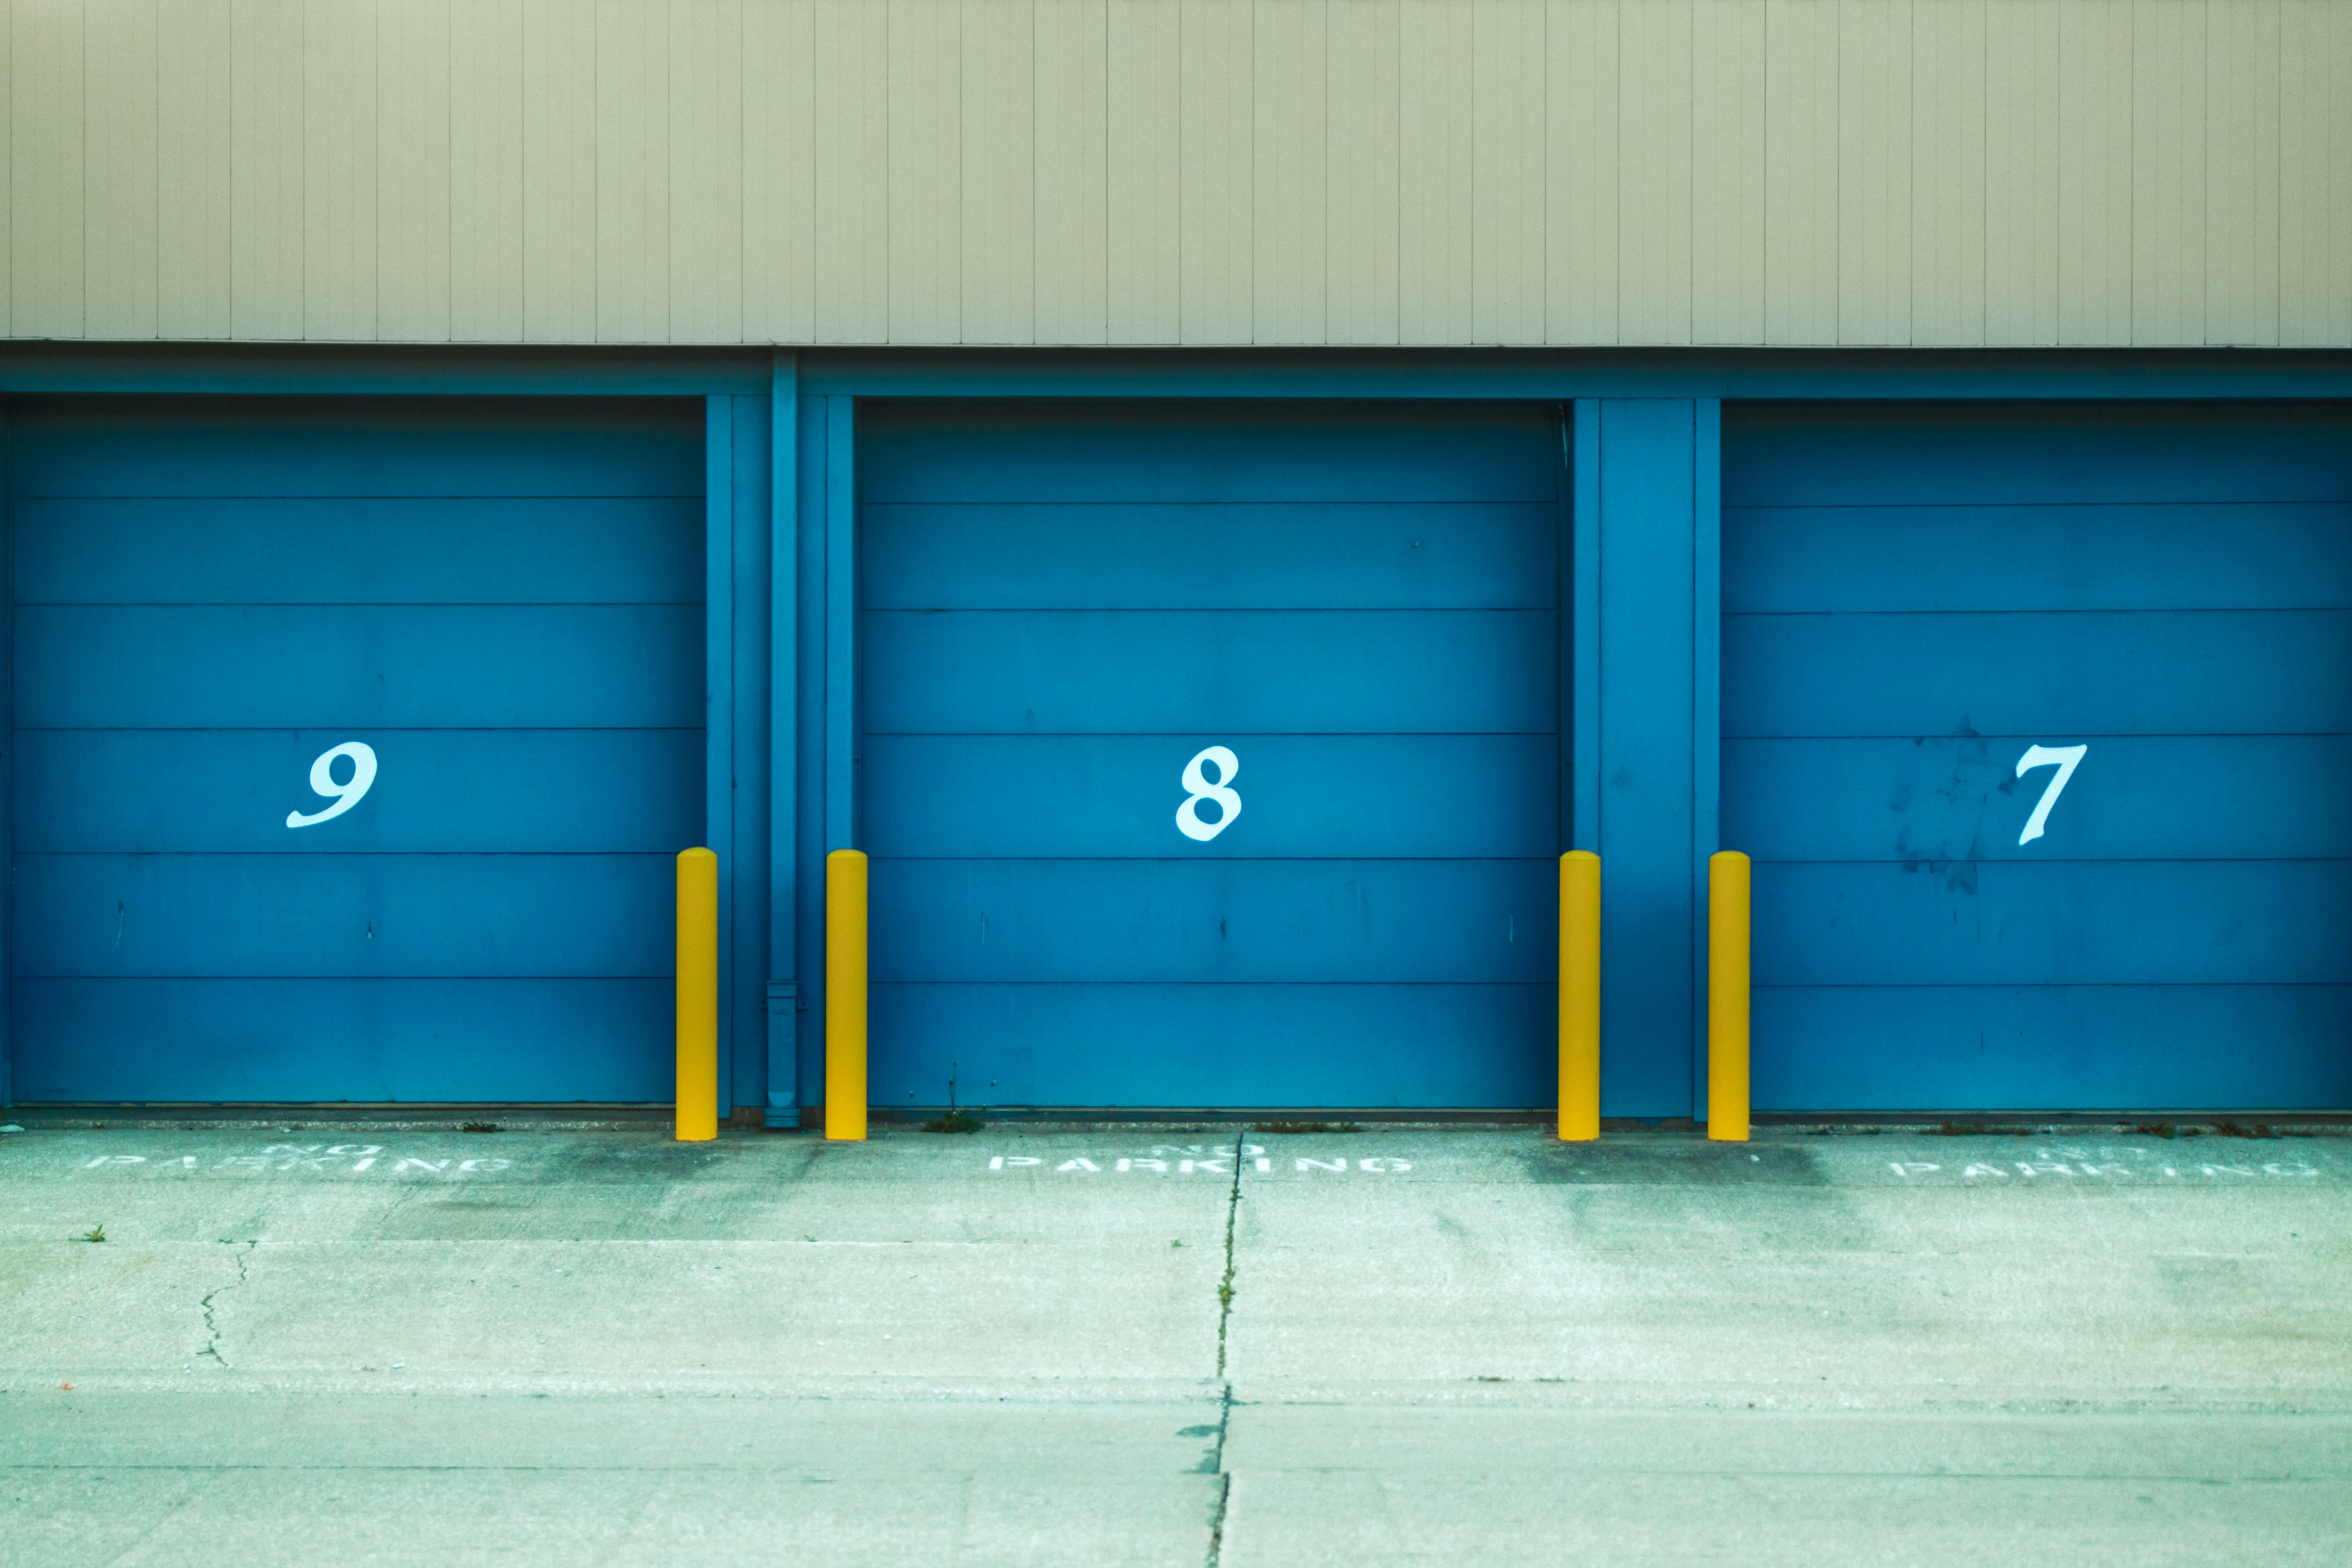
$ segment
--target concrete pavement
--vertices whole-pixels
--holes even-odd
[[[1004,1128],[953,1137],[891,1128],[863,1146],[754,1132],[685,1147],[655,1131],[331,1125],[78,1131],[35,1122],[0,1140],[0,1564],[773,1561],[1191,1563],[1973,1562],[2096,1555],[2149,1563],[2346,1562],[2352,1548],[2352,1139],[1764,1134],[1747,1147],[1650,1131],[1567,1148],[1536,1130],[1370,1127],[1355,1133],[1262,1134],[1228,1127]]]

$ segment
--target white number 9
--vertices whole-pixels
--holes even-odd
[[[378,772],[377,755],[366,742],[350,742],[336,746],[320,754],[311,765],[309,777],[311,789],[318,795],[334,798],[334,804],[316,814],[289,813],[285,823],[289,829],[316,825],[340,816],[352,807],[369,792]],[[338,758],[350,758],[354,771],[348,784],[337,784],[332,777],[333,764]]]

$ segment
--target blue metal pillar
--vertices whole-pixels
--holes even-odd
[[[16,742],[13,722],[13,479],[9,469],[5,413],[0,413],[0,870],[7,878],[0,886],[0,1110],[13,1105],[13,954],[14,816],[13,773]]]
[[[1577,404],[1574,545],[1578,572],[1570,628],[1579,657],[1577,750],[1572,787],[1579,808],[1573,841],[1603,858],[1602,1110],[1608,1116],[1662,1118],[1694,1115],[1703,1029],[1704,877],[1717,830],[1719,710],[1717,668],[1719,403],[1711,399],[1597,399]]]
[[[798,917],[799,685],[799,418],[797,355],[782,352],[773,355],[767,438],[770,460],[767,530],[769,543],[768,750],[767,980],[764,995],[766,1047],[764,1124],[772,1129],[798,1127],[800,990],[797,944]]]
[[[730,1041],[730,1073],[720,1096],[731,1107],[760,1107],[766,1101],[765,985],[772,909],[765,895],[770,873],[770,742],[772,413],[769,397],[740,395],[733,398],[733,496],[731,513],[731,865],[729,879],[735,910],[725,927],[729,979],[723,1003]]]
[[[731,1112],[731,1008],[725,1004],[730,994],[732,948],[730,934],[739,901],[734,896],[734,618],[735,399],[716,394],[706,399],[705,687],[705,843],[718,857],[718,984],[720,1001],[717,1023],[719,1116],[723,1120]]]
[[[767,1066],[760,1041],[767,951],[765,884],[768,875],[767,789],[770,399],[719,394],[706,399],[706,842],[719,858],[719,1112],[726,1117],[736,1105],[762,1103]]]
[[[845,396],[802,395],[797,400],[797,738],[795,824],[798,865],[806,871],[795,879],[796,917],[793,939],[797,966],[799,1103],[804,1109],[817,1102],[824,1069],[824,859],[828,849],[856,846],[857,784],[856,618],[854,402]]]

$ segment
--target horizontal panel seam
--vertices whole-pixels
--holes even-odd
[[[1916,746],[1927,742],[2026,741],[2053,732],[2047,730],[2032,732],[1923,733],[1918,731],[1769,733],[1724,731],[1724,742],[1785,743],[1838,742],[1906,743]],[[2338,731],[2110,731],[2067,730],[2066,735],[2087,742],[2337,740],[2352,739],[2352,734]]]
[[[2159,616],[2240,615],[2282,616],[2286,615],[2337,616],[2352,610],[2352,604],[2276,605],[2210,605],[2100,606],[2053,608],[2014,607],[1992,608],[1922,608],[1725,609],[1723,620],[1854,617],[1885,618],[1965,617]]]
[[[2125,981],[1979,982],[1776,983],[1758,979],[1751,984],[1754,990],[1811,991],[1864,991],[1907,994],[1931,990],[1972,991],[2001,990],[2024,992],[2070,990],[2101,991],[2123,989],[2176,990],[2228,990],[2255,988],[2352,991],[2352,983],[2318,981]]]
[[[2331,496],[2253,498],[2221,496],[2187,500],[2155,498],[2141,500],[2048,500],[2017,499],[1936,502],[1912,500],[1812,501],[1800,500],[1725,502],[1722,509],[1727,523],[1734,517],[1808,512],[1890,513],[1991,512],[2055,510],[2100,510],[2118,511],[2171,508],[2185,511],[2220,508],[2319,507],[2338,508],[2352,506],[2352,496]]]

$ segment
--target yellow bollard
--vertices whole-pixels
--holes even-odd
[[[825,1022],[825,1137],[830,1140],[864,1140],[867,1132],[868,860],[864,853],[850,848],[829,853],[826,862]]]
[[[1601,861],[1595,854],[1571,850],[1559,859],[1559,1137],[1564,1141],[1591,1141],[1599,1137]]]
[[[1750,1128],[1750,858],[1737,851],[1721,851],[1709,858],[1707,1065],[1708,1138],[1718,1141],[1748,1141]]]
[[[718,944],[718,858],[711,849],[693,847],[677,854],[676,871],[676,1140],[709,1141],[717,1136]]]

